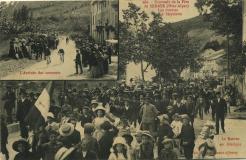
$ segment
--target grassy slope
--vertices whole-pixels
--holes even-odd
[[[203,17],[202,16],[198,16],[196,17],[178,22],[174,23],[173,26],[178,27],[180,27],[186,31],[193,42],[198,44],[200,49],[201,49],[204,47],[206,43],[213,39],[213,40],[215,39],[221,41],[223,38],[215,33],[215,31],[211,30],[210,25],[210,23],[203,21]]]
[[[85,2],[73,1],[72,2],[66,1],[53,1],[49,2],[39,1],[35,2],[31,1],[20,1],[18,2],[12,2],[9,6],[5,11],[8,17],[12,17],[14,10],[20,8],[24,5],[26,5],[31,10],[33,14],[33,18],[37,23],[41,24],[43,30],[57,30],[65,32],[65,34],[69,34],[70,32],[74,32],[75,26],[80,32],[80,30],[87,29],[87,27],[90,21],[89,22],[90,14],[90,6],[89,2]],[[8,54],[9,43],[9,39],[1,39],[4,37],[0,37],[0,56]],[[55,21],[54,19],[55,16]]]
[[[188,34],[190,38],[191,36],[191,41],[199,45],[200,50],[201,50],[198,56],[201,55],[203,47],[204,47],[206,43],[212,40],[216,40],[221,43],[226,39],[222,36],[217,34],[210,28],[210,24],[208,22],[204,22],[202,17],[200,16],[189,19],[172,24],[176,27],[180,27],[183,28]],[[221,67],[221,72],[218,74],[224,74],[223,68],[226,68],[226,59],[221,59],[218,63]]]

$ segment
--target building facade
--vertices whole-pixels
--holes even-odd
[[[104,40],[114,39],[118,39],[118,0],[93,0],[91,3],[91,14],[90,33],[91,37],[97,42],[102,43],[106,41]]]

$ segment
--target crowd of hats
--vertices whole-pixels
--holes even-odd
[[[54,121],[45,129],[52,133],[65,137],[72,135],[77,128],[75,127],[74,123],[77,124],[80,120],[78,115],[81,115],[83,109],[91,113],[95,117],[99,111],[100,111],[110,119],[114,119],[114,123],[107,121],[100,124],[100,128],[108,131],[115,127],[118,129],[118,133],[115,137],[112,146],[113,147],[118,144],[121,144],[127,148],[129,147],[126,140],[129,139],[130,141],[134,140],[138,136],[147,138],[154,143],[156,139],[156,135],[147,130],[142,130],[138,127],[133,125],[133,121],[131,121],[125,117],[117,116],[112,113],[110,109],[111,105],[116,105],[111,103],[118,100],[123,102],[133,100],[140,101],[142,97],[143,100],[152,102],[155,98],[160,99],[165,96],[169,98],[187,96],[187,90],[185,89],[189,88],[188,96],[193,96],[195,93],[198,98],[202,92],[196,92],[201,89],[201,86],[187,83],[185,88],[183,84],[179,86],[175,85],[169,85],[161,86],[155,83],[147,84],[136,84],[132,86],[126,85],[125,81],[121,81],[114,87],[103,86],[92,89],[85,88],[80,91],[76,89],[68,89],[66,95],[68,97],[72,95],[73,98],[69,101],[62,101],[60,111],[57,113],[53,113],[49,112],[47,115],[47,119],[51,119]],[[192,118],[187,114],[182,114],[174,113],[170,116],[168,113],[169,110],[173,110],[174,106],[170,105],[165,106],[168,112],[162,113],[158,116],[160,123],[171,123],[174,119],[187,120],[189,124]],[[207,122],[202,129],[199,136],[203,139],[207,140],[213,136],[214,123],[210,122]],[[68,148],[61,147],[56,154],[56,160],[60,160],[64,158],[64,155],[68,155],[72,151]],[[96,126],[91,123],[85,123],[83,127],[83,133],[91,133],[96,130]],[[21,139],[13,143],[13,149],[18,151],[18,144],[20,143],[24,145],[26,149],[30,149],[30,146],[26,140]],[[170,144],[174,145],[174,140],[170,138],[164,137],[162,143],[163,145]],[[83,104],[73,99],[77,97],[79,99],[83,99]],[[134,111],[138,112],[140,111],[135,109]],[[60,98],[65,96],[63,94]],[[119,114],[123,116],[123,113]]]

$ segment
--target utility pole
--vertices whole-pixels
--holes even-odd
[[[229,33],[227,33],[227,75],[229,78],[230,74],[230,46]]]

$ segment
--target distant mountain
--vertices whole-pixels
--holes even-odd
[[[193,18],[177,22],[172,24],[175,27],[179,27],[183,29],[187,32],[192,41],[193,42],[198,44],[200,49],[201,49],[205,46],[207,42],[214,40],[216,40],[220,42],[221,44],[224,39],[223,37],[215,33],[215,31],[210,28],[211,24],[208,22],[204,21],[202,16],[198,16]]]

